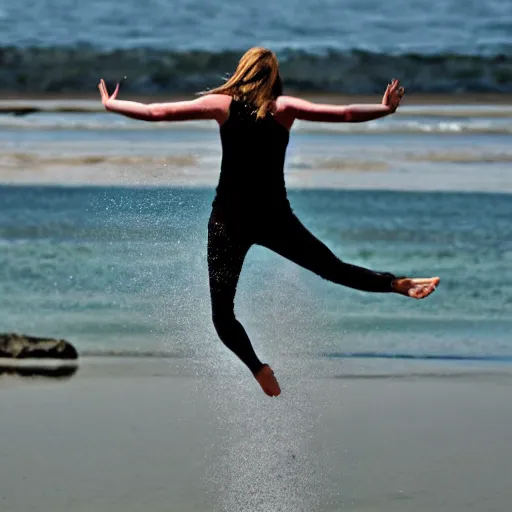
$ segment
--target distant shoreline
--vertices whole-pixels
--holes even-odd
[[[454,103],[468,105],[512,105],[512,93],[477,93],[431,94],[421,93],[415,94],[411,93],[404,98],[404,105],[445,105]],[[77,101],[99,101],[99,95],[94,90],[89,93],[22,93],[14,92],[0,92],[0,104],[13,101],[29,103],[33,101],[64,101],[68,102]],[[350,103],[374,103],[380,101],[380,97],[376,95],[357,95],[310,92],[289,89],[286,94],[299,96],[312,101],[343,104]],[[146,102],[177,101],[195,98],[194,94],[164,94],[160,93],[150,94],[121,93],[121,97],[135,101]],[[5,106],[0,107],[0,112],[5,112]]]

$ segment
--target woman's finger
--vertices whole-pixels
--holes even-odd
[[[382,103],[386,105],[388,105],[389,101],[390,87],[389,83],[388,85],[383,96]]]
[[[102,102],[106,102],[109,98],[108,90],[107,90],[105,81],[102,79],[101,79],[98,85],[98,88],[100,92],[102,100]]]
[[[428,284],[432,283],[434,284],[439,283],[440,279],[439,277],[433,277],[429,278],[411,278],[411,281],[415,284]]]
[[[109,93],[107,85],[105,81],[105,80],[102,79],[105,92],[108,98],[110,97],[110,93]]]
[[[120,88],[120,84],[119,81],[116,85],[116,87],[110,99],[116,99]]]
[[[98,85],[98,87],[102,100],[105,99],[105,94],[103,86],[101,82]]]

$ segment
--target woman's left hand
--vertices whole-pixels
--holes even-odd
[[[105,107],[108,108],[108,105],[109,101],[114,100],[116,99],[119,91],[120,85],[119,83],[117,84],[115,89],[112,95],[109,95],[107,87],[105,82],[104,79],[101,79],[98,85],[98,88],[100,92],[102,102]]]
[[[391,113],[394,113],[397,109],[405,93],[405,88],[400,86],[399,80],[393,79],[387,87],[382,100],[382,104],[387,106],[390,110]]]

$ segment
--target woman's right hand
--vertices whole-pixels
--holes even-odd
[[[390,113],[394,113],[397,109],[405,93],[404,87],[400,87],[399,79],[393,79],[391,83],[387,87],[385,92],[381,103],[386,106],[390,109]]]
[[[98,87],[103,105],[108,109],[108,107],[109,101],[117,99],[118,92],[119,92],[120,85],[119,82],[111,96],[109,93],[106,84],[104,80],[105,79],[101,79],[98,85]]]

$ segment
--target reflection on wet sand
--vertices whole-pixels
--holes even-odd
[[[21,366],[5,365],[0,363],[0,376],[13,376],[26,378],[41,377],[62,380],[68,379],[74,376],[78,370],[78,364],[72,364],[74,365],[67,364],[63,366],[52,367],[35,365],[36,366],[29,366],[25,365]]]

